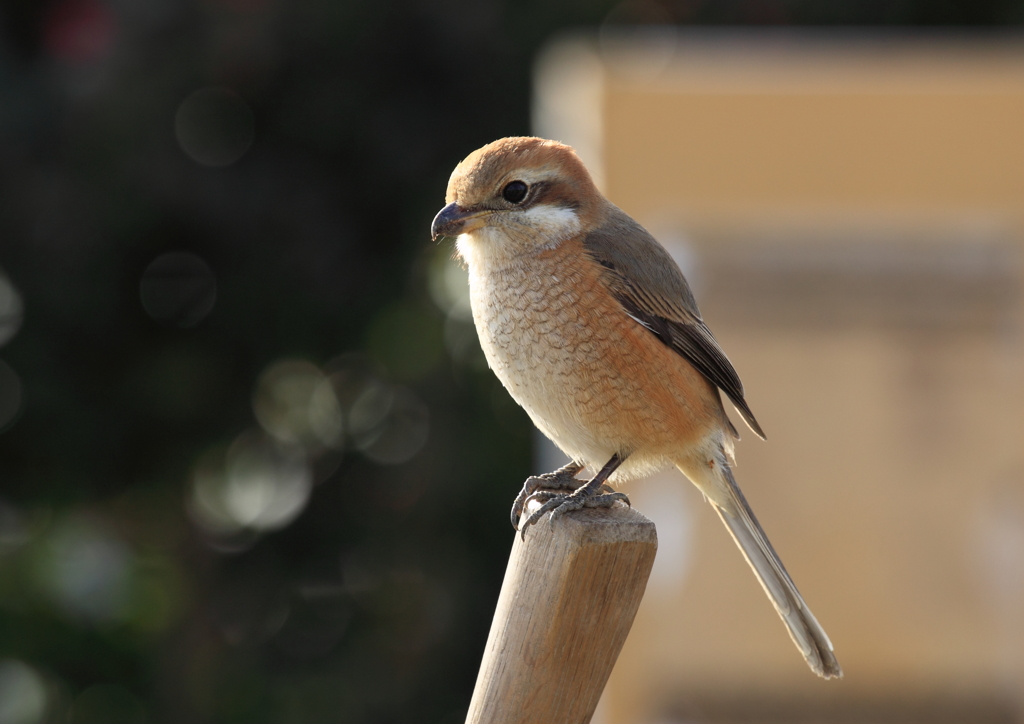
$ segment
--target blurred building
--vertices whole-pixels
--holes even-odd
[[[1021,334],[1024,227],[1024,52],[1019,43],[946,38],[686,34],[654,31],[564,39],[550,46],[537,65],[535,131],[575,145],[611,200],[646,225],[668,246],[688,274],[706,319],[744,379],[748,400],[769,435],[764,443],[744,428],[736,476],[807,601],[832,638],[846,677],[827,683],[811,674],[726,531],[695,489],[674,472],[628,489],[636,506],[659,524],[659,558],[640,612],[594,721],[602,724],[664,724],[688,722],[1020,722],[1024,692],[1024,353]]]

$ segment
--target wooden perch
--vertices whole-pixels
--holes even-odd
[[[466,721],[470,724],[587,724],[590,720],[639,607],[655,556],[657,544],[655,525],[638,512],[619,503],[611,509],[587,509],[565,515],[552,522],[546,517],[527,531],[525,542],[516,536]]]

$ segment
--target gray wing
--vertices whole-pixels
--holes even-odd
[[[765,435],[745,400],[742,383],[736,371],[703,321],[685,278],[667,251],[641,226],[618,208],[607,223],[584,238],[584,250],[604,268],[604,280],[625,311],[669,347],[687,360],[700,372],[727,395],[751,430],[764,440]],[[648,263],[640,264],[636,259],[643,259]]]

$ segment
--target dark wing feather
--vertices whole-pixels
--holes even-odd
[[[629,315],[659,338],[665,344],[686,359],[700,372],[727,395],[750,428],[764,440],[765,435],[745,400],[742,383],[737,373],[701,317],[695,301],[681,272],[666,250],[642,227],[624,213],[616,209],[609,222],[585,237],[584,246],[587,253],[604,268],[604,282]],[[642,265],[637,262],[638,257],[649,262]]]

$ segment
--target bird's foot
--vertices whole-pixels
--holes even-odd
[[[522,489],[515,500],[511,513],[511,521],[514,529],[519,530],[518,523],[529,499],[540,491],[555,493],[568,490],[573,491],[579,489],[581,482],[574,477],[584,466],[571,462],[553,472],[527,478]]]
[[[585,508],[600,507],[612,507],[616,501],[622,501],[630,505],[629,497],[624,493],[616,492],[606,484],[602,483],[592,489],[590,483],[586,483],[572,493],[567,494],[546,490],[539,490],[528,496],[526,503],[536,500],[543,501],[541,507],[534,511],[521,527],[521,537],[525,539],[526,528],[538,522],[545,514],[550,514],[550,519],[553,520],[563,514]]]

